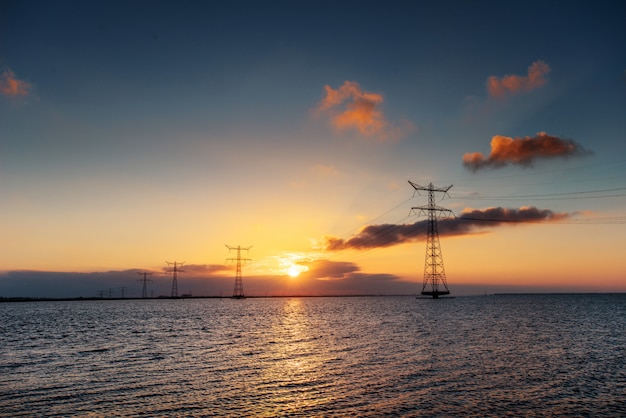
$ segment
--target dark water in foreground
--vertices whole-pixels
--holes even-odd
[[[243,416],[538,416],[557,415],[580,416],[626,416],[626,295],[523,295],[466,297],[444,300],[417,300],[413,297],[161,300],[0,303],[0,416]]]

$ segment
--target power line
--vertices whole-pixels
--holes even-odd
[[[529,220],[515,220],[509,219],[487,218],[459,217],[454,219],[461,221],[486,222],[500,223],[535,224],[563,225],[567,224],[572,225],[574,224],[579,225],[589,224],[587,225],[603,225],[626,224],[626,216],[621,216],[619,217],[603,217],[587,218],[561,219],[557,221],[547,222],[543,219]]]
[[[602,189],[570,192],[520,195],[501,195],[491,196],[487,195],[467,196],[453,195],[453,198],[459,199],[478,200],[513,200],[533,198],[539,200],[556,200],[579,199],[584,198],[589,199],[626,196],[626,193],[620,194],[603,195],[595,196],[579,196],[598,193],[603,193],[626,190],[626,187],[620,187],[618,188]],[[579,197],[571,197],[576,195]]]
[[[607,161],[575,166],[549,170],[535,170],[530,172],[493,176],[493,172],[484,172],[485,175],[490,175],[487,178],[475,175],[474,174],[471,181],[481,182],[509,178],[513,178],[536,176],[561,172],[571,171],[575,170],[578,171],[589,168],[598,167],[606,168],[607,167],[613,165],[626,163],[626,159],[619,160]],[[459,181],[455,183],[461,183],[462,186],[467,179],[467,178],[459,179]]]
[[[519,187],[557,185],[561,187],[565,184],[571,184],[575,183],[580,184],[610,179],[616,180],[623,184],[619,179],[624,179],[626,176],[626,172],[622,169],[626,160],[622,159],[620,160],[606,161],[551,170],[531,170],[527,172],[503,175],[498,176],[494,171],[485,171],[483,176],[477,175],[465,176],[454,181],[457,189],[472,189],[478,184],[489,184],[495,188],[500,188],[505,187],[509,189],[514,186]],[[568,174],[566,178],[561,178],[564,176],[556,176],[552,173],[564,172],[575,171],[579,174],[584,171],[585,173],[584,177],[578,178]],[[596,199],[622,197],[626,194],[610,194],[599,196],[585,196],[580,198],[589,199]],[[529,183],[522,180],[531,176],[541,180],[539,183],[537,181]],[[559,196],[540,199],[541,200],[570,200]],[[477,195],[473,196],[469,193],[468,199],[480,200],[484,198]],[[509,178],[520,178],[521,181],[501,181]],[[484,197],[485,201],[490,197]],[[593,168],[593,172],[588,170]]]
[[[625,197],[626,193],[612,193],[626,190],[626,187],[612,188],[567,192],[536,194],[467,196],[469,195],[453,195],[451,198],[473,200],[520,200],[524,199],[545,200],[571,200]],[[347,258],[350,251],[358,251],[357,256],[351,256],[350,259],[361,257],[368,251],[380,247],[367,245],[379,240],[383,237],[393,234],[396,227],[403,224],[408,217],[404,217],[394,223],[389,224],[385,227],[378,230],[368,236],[363,234],[358,234],[360,247],[348,246],[342,249],[343,256],[338,259]],[[552,224],[578,224],[599,225],[622,224],[626,223],[626,216],[613,216],[611,217],[576,218],[561,219],[556,222],[548,222]],[[514,220],[456,217],[456,219],[472,221],[520,223],[545,223],[545,220]],[[624,163],[626,160],[619,160],[562,169],[531,173],[526,175],[530,175],[578,169]],[[405,204],[409,198],[361,225],[350,230],[349,233],[369,226],[374,221],[390,213]],[[517,177],[521,175],[508,175],[496,178]],[[439,201],[446,199],[445,193]],[[350,238],[343,242],[349,242]]]
[[[390,213],[401,207],[411,200],[413,199],[413,197],[409,197],[411,198],[406,199],[393,207],[382,213],[365,221],[358,226],[346,231],[343,235],[347,235],[352,233],[357,230],[361,229],[363,226],[371,224],[372,222],[377,220]]]

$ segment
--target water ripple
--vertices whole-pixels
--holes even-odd
[[[522,296],[470,297],[436,301],[403,297],[216,300],[177,300],[53,302],[0,304],[0,416],[268,416],[452,416],[534,416],[557,415],[592,416],[626,416],[626,297],[613,295],[538,295]]]

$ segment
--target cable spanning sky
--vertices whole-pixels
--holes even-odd
[[[243,272],[244,291],[249,295],[410,294],[420,291],[424,266],[426,221],[409,210],[428,203],[407,182],[453,188],[436,203],[453,211],[455,217],[440,220],[441,247],[450,290],[458,295],[507,291],[626,291],[626,27],[620,2],[498,2],[236,1],[232,2],[160,1],[0,1],[0,296],[58,297],[95,296],[104,289],[127,287],[126,296],[141,295],[136,272],[152,272],[152,293],[168,295],[172,284],[165,260],[185,260],[185,271],[177,277],[180,294],[230,295],[236,275],[225,244],[251,248]]]

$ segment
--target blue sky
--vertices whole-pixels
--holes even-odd
[[[414,223],[407,215],[411,206],[424,204],[406,181],[454,186],[447,204],[458,215],[465,209],[536,207],[570,215],[569,224],[496,228],[474,236],[442,240],[451,283],[484,288],[519,284],[527,276],[531,287],[562,269],[565,273],[550,285],[562,290],[585,289],[588,272],[583,265],[563,266],[567,258],[599,260],[605,289],[622,290],[626,266],[617,248],[624,245],[624,188],[626,184],[626,34],[620,2],[527,2],[513,5],[500,2],[224,2],[65,2],[3,1],[0,5],[0,60],[3,92],[0,96],[0,188],[3,196],[0,247],[0,272],[29,271],[33,279],[44,272],[89,274],[96,271],[159,270],[164,259],[186,260],[191,265],[221,265],[228,256],[224,245],[255,245],[249,280],[283,282],[283,264],[305,263],[310,277],[301,277],[304,294],[331,276],[339,288],[362,289],[354,277],[387,278],[372,288],[380,292],[400,292],[421,281],[424,242],[417,237],[390,247],[360,252],[329,252],[323,245],[326,235],[348,239],[369,224]],[[531,165],[505,164],[472,172],[463,163],[464,154],[479,152],[489,157],[491,139],[498,135],[516,140],[538,138],[540,132],[563,141],[573,141],[585,153],[536,157]],[[539,266],[534,270],[508,252],[501,267],[492,262],[504,248],[522,251]],[[470,249],[480,247],[472,239],[485,241],[480,265],[464,268]],[[0,294],[32,293],[28,279],[4,288],[0,276]],[[533,238],[541,235],[556,255],[548,261]],[[510,83],[500,98],[487,90],[490,76],[501,87]],[[232,276],[232,271],[220,271],[215,280]],[[343,276],[327,273],[331,262]],[[341,101],[329,103],[334,93]]]

